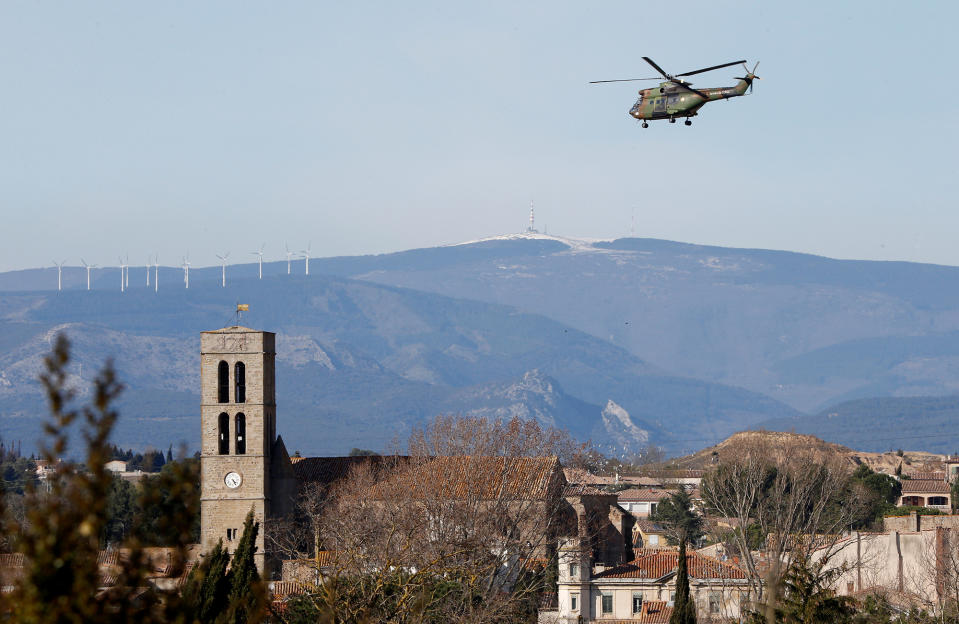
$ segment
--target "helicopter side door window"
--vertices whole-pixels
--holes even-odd
[[[654,106],[653,113],[665,113],[666,97],[658,97],[654,102]]]

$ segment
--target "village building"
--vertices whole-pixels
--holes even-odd
[[[592,560],[587,549],[575,538],[561,540],[559,552],[559,580],[555,611],[540,611],[540,622],[571,623],[589,621],[613,621],[632,622],[643,621],[651,609],[657,613],[672,606],[675,597],[679,552],[675,550],[645,549],[635,551],[633,560],[610,568]],[[738,619],[749,594],[749,585],[745,572],[737,566],[692,552],[686,554],[691,596],[695,602],[698,616],[703,619]]]
[[[951,489],[949,483],[941,479],[902,479],[901,484],[901,495],[897,502],[897,506],[924,506],[947,512],[951,510]]]
[[[373,501],[398,484],[406,496],[455,500],[467,494],[481,500],[512,500],[516,504],[530,504],[534,512],[519,530],[534,544],[545,544],[533,557],[546,557],[560,535],[576,535],[588,541],[591,557],[610,566],[628,561],[632,555],[633,516],[617,504],[617,496],[592,486],[570,487],[560,462],[554,457],[311,457],[290,457],[277,428],[275,393],[275,334],[236,326],[201,333],[201,550],[208,553],[220,540],[231,554],[239,542],[245,516],[251,511],[261,528],[256,540],[256,564],[266,578],[283,581],[304,579],[306,560],[285,562],[267,535],[277,521],[288,516],[299,493],[308,487],[328,495],[360,467],[371,469],[374,483],[367,493]],[[546,514],[559,509],[558,517],[546,523]],[[314,543],[314,554],[324,548]],[[543,512],[535,522],[537,508]]]
[[[628,488],[617,493],[617,499],[620,506],[637,518],[645,518],[654,512],[659,502],[669,497],[671,492],[657,488]]]

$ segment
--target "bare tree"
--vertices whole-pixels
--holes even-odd
[[[377,462],[357,463],[348,479],[333,487],[318,524],[321,547],[332,555],[325,562],[326,581],[310,599],[318,610],[338,620],[480,622],[505,621],[533,609],[545,585],[545,571],[550,564],[554,537],[576,523],[562,495],[565,483],[557,456],[573,457],[579,448],[568,436],[525,420],[493,421],[461,417],[439,417],[411,435],[408,455],[381,458]]]
[[[784,437],[773,444],[767,439],[758,437],[741,444],[727,459],[708,472],[703,481],[702,491],[709,513],[733,518],[740,528],[732,534],[751,581],[751,593],[761,602],[768,591],[774,597],[780,593],[783,574],[791,561],[809,562],[811,554],[815,551],[819,562],[827,561],[844,531],[865,518],[868,511],[867,498],[856,491],[857,486],[850,483],[850,464],[837,453]],[[750,548],[749,535],[758,531],[764,543],[761,549]]]

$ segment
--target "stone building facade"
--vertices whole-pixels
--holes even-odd
[[[201,550],[208,553],[220,540],[230,553],[234,551],[242,533],[244,520],[251,509],[261,528],[257,537],[256,561],[261,573],[267,573],[270,556],[265,545],[264,522],[267,518],[286,514],[297,491],[289,457],[282,440],[276,433],[275,372],[275,334],[237,326],[201,334]]]

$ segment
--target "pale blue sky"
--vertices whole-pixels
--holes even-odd
[[[240,261],[265,241],[267,258],[280,259],[286,240],[297,251],[311,241],[314,256],[381,252],[450,243],[523,229],[530,199],[536,202],[539,225],[566,236],[613,237],[628,235],[633,210],[638,235],[712,244],[797,250],[849,258],[900,259],[959,264],[956,164],[956,4],[947,2],[676,3],[624,2],[357,2],[343,3],[135,2],[3,3],[0,7],[0,65],[4,82],[0,118],[0,270],[48,265],[53,258],[111,264],[125,251],[137,262],[158,251],[162,264],[176,264],[188,250],[195,265],[215,264],[214,252],[229,250]],[[761,62],[754,96],[704,107],[691,128],[657,122],[644,131],[626,115],[639,84],[587,85],[589,80],[652,75],[643,54],[675,73],[742,58]],[[695,77],[697,86],[732,85],[739,70],[731,68]]]

